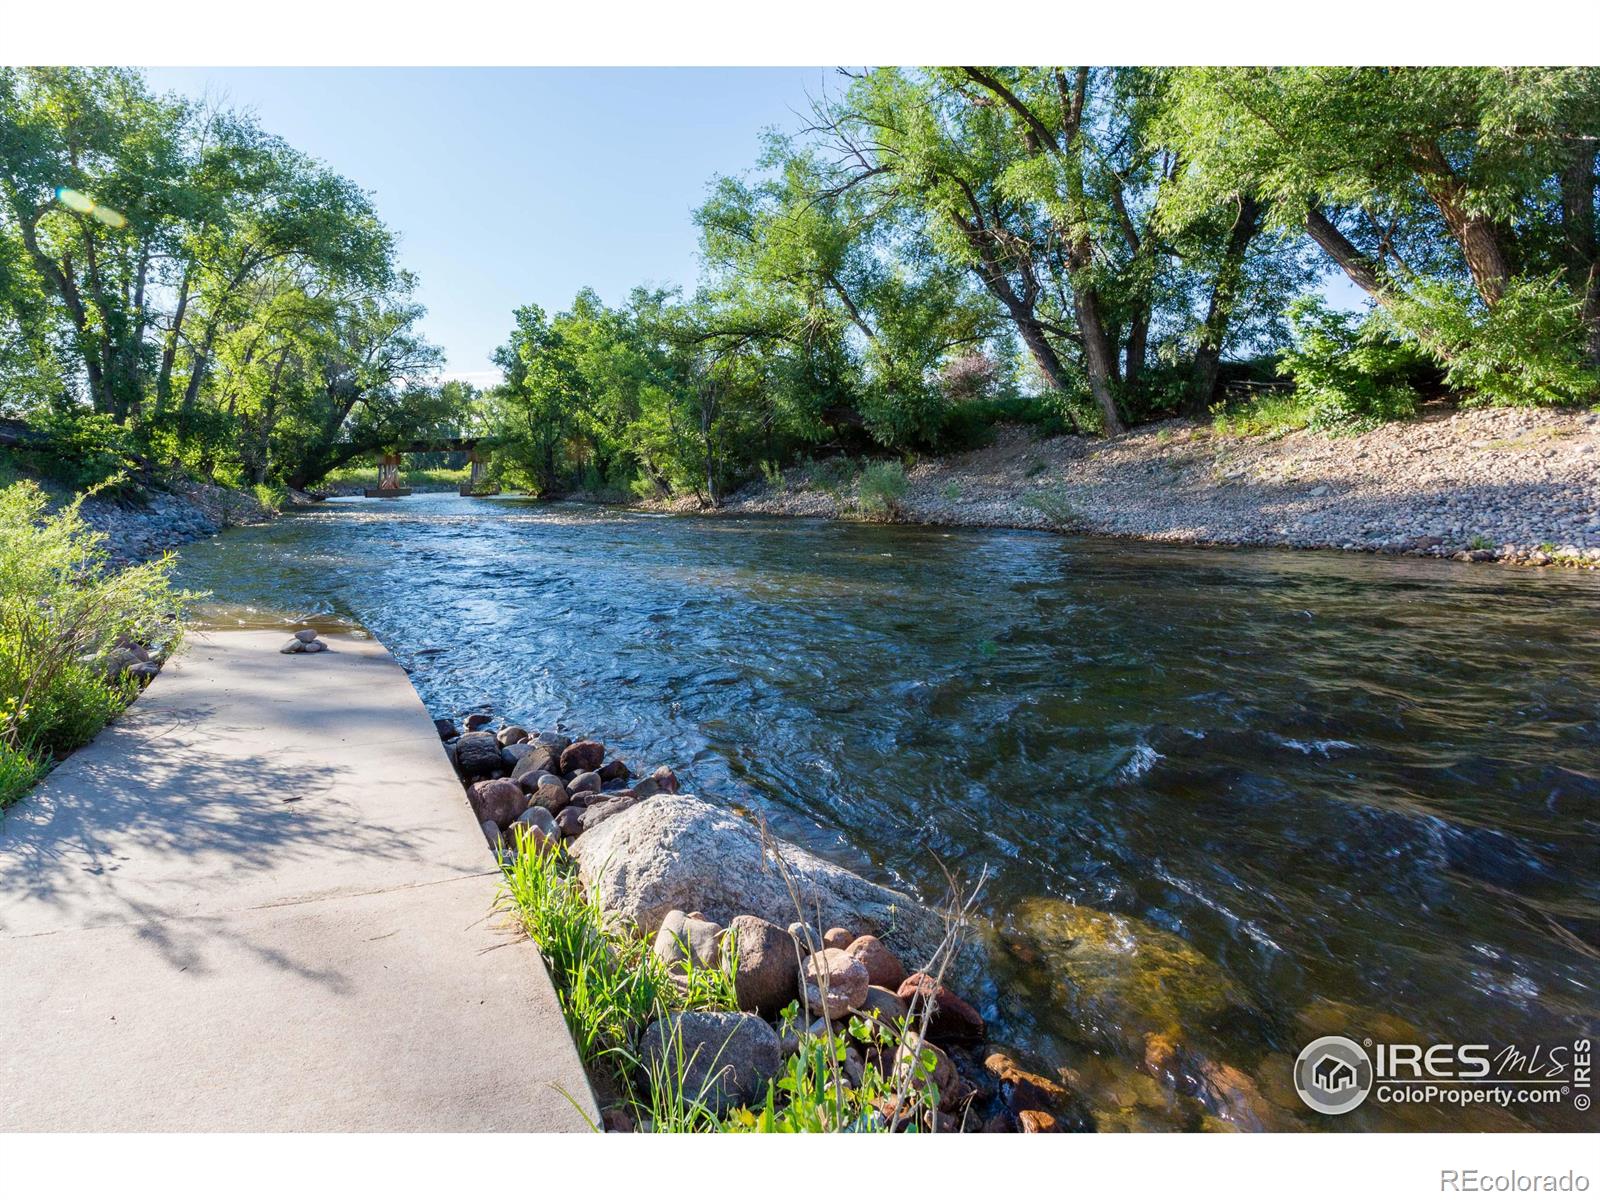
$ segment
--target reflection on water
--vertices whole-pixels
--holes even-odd
[[[986,907],[1001,932],[993,1012],[1003,1035],[1058,1063],[1082,1056],[1081,1030],[1065,1016],[1047,930],[1029,929],[1039,899],[1071,899],[1180,936],[1245,989],[1250,1013],[1208,1033],[1245,1069],[1296,1052],[1308,1010],[1379,1013],[1441,1040],[1548,1042],[1592,1028],[1600,971],[1600,581],[1591,575],[1522,572],[1373,557],[1166,548],[1027,533],[645,516],[574,507],[419,495],[401,501],[345,501],[184,550],[182,580],[259,619],[314,614],[363,623],[397,653],[429,707],[441,713],[485,706],[541,726],[598,732],[636,761],[673,762],[698,792],[763,812],[785,836],[928,895],[943,891],[938,859],[967,879],[992,866]],[[1540,1127],[1566,1120],[1536,1111],[1522,1116]]]

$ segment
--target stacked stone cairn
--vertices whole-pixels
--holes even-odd
[[[282,654],[318,653],[326,651],[330,648],[318,636],[315,630],[308,628],[302,628],[295,631],[293,635],[279,650]]]

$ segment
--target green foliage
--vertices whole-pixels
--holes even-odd
[[[1591,298],[1596,273],[1594,128],[1600,127],[1600,70],[1591,67],[1297,68],[1199,68],[1176,72],[1160,129],[1186,166],[1176,194],[1192,209],[1244,194],[1267,206],[1269,224],[1286,237],[1310,231],[1322,253],[1384,311],[1387,323],[1445,370],[1446,382],[1479,403],[1566,403],[1592,396],[1600,357],[1600,307]],[[1370,394],[1348,411],[1359,424],[1365,408],[1384,406],[1382,396]],[[1356,385],[1347,380],[1334,389],[1347,397]]]
[[[49,765],[47,757],[0,743],[0,811],[25,796],[46,773]]]
[[[900,502],[909,486],[905,469],[900,462],[877,462],[868,465],[862,472],[857,483],[857,502],[861,510],[870,516],[881,518],[893,517],[898,513]]]
[[[1297,393],[1307,406],[1309,427],[1332,433],[1358,432],[1389,420],[1410,416],[1415,412],[1416,392],[1408,380],[1418,367],[1419,354],[1414,344],[1397,338],[1376,320],[1359,321],[1353,314],[1337,311],[1309,296],[1290,306],[1290,317],[1295,339],[1293,347],[1283,354],[1282,370],[1294,378]]]
[[[1213,415],[1213,428],[1220,434],[1239,437],[1275,436],[1305,428],[1311,424],[1316,412],[1316,405],[1309,393],[1289,386],[1281,390],[1260,390],[1236,396],[1216,406]]]
[[[1471,404],[1503,406],[1567,405],[1586,402],[1600,392],[1600,369],[1584,358],[1581,304],[1558,276],[1512,280],[1494,307],[1486,307],[1466,284],[1422,286],[1398,308],[1393,320],[1403,328],[1425,328],[1431,341],[1445,349],[1445,381]]]
[[[436,379],[441,355],[421,337],[415,282],[398,264],[395,239],[362,189],[234,111],[152,93],[136,70],[0,68],[0,413],[50,425],[55,472],[77,487],[109,478],[137,457],[236,486],[306,487],[375,452],[437,433],[485,434],[495,480],[540,494],[686,495],[712,507],[743,481],[807,458],[861,458],[981,446],[1002,420],[1097,435],[1152,417],[1209,412],[1230,369],[1290,345],[1319,428],[1353,429],[1404,411],[1421,370],[1396,366],[1407,352],[1468,404],[1593,403],[1600,360],[1600,268],[1594,235],[1600,68],[1200,68],[975,66],[867,69],[814,105],[801,135],[768,134],[751,171],[716,177],[696,215],[704,272],[691,290],[639,289],[616,307],[584,288],[561,313],[522,307],[496,359],[505,380],[488,395]],[[1383,315],[1361,332],[1289,316],[1328,270],[1342,270]],[[1281,429],[1292,419],[1284,412],[1236,418]]]
[[[422,383],[440,357],[415,331],[423,312],[411,299],[415,282],[395,264],[396,244],[362,189],[260,129],[248,115],[150,92],[138,71],[72,68],[4,68],[0,70],[0,387],[0,407],[46,430],[65,482],[87,487],[128,466],[132,453],[222,483],[303,485],[353,455],[416,436],[451,414],[440,389]]]
[[[612,928],[599,895],[584,891],[569,860],[558,847],[541,848],[522,838],[517,854],[506,869],[506,895],[546,960],[579,1054],[592,1069],[601,1070],[619,1094],[640,1102],[635,1083],[639,1065],[638,1040],[651,1022],[672,1011],[733,1007],[731,977],[724,971],[691,970],[679,985],[644,941]]]
[[[52,406],[45,408],[30,417],[30,427],[47,439],[41,448],[21,450],[17,456],[24,465],[47,478],[79,491],[107,483],[135,466],[129,432],[108,416],[87,412],[67,411]]]
[[[112,655],[121,644],[173,643],[178,636],[181,613],[189,597],[169,587],[170,559],[114,570],[106,564],[102,537],[82,522],[78,500],[52,514],[38,486],[25,481],[0,491],[0,574],[7,584],[0,592],[0,745],[8,754],[7,772],[14,778],[26,773],[25,760],[38,763],[82,745],[131,698],[135,689],[123,678],[106,678]]]

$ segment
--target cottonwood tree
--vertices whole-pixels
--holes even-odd
[[[1592,68],[1203,68],[1177,72],[1165,128],[1184,161],[1190,191],[1219,199],[1248,195],[1264,206],[1266,222],[1281,229],[1302,229],[1353,284],[1445,365],[1501,398],[1546,386],[1553,394],[1592,386],[1593,376],[1571,369],[1581,357],[1600,365],[1600,265],[1595,246],[1596,155],[1600,148],[1600,72]]]

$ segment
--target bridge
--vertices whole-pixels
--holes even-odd
[[[499,487],[484,484],[485,457],[478,451],[479,437],[452,436],[420,439],[400,445],[381,455],[379,461],[377,487],[363,489],[363,495],[370,498],[397,499],[411,494],[411,489],[404,486],[401,470],[402,457],[407,454],[438,452],[467,452],[470,469],[469,482],[460,488],[460,495],[480,497],[498,494]]]

